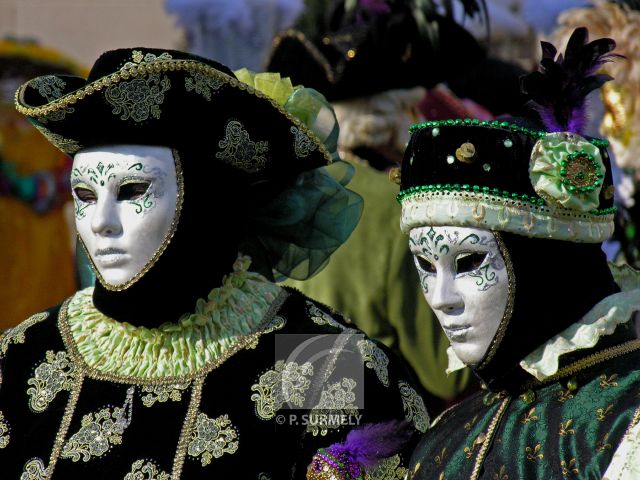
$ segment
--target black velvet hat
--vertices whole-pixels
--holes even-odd
[[[289,176],[331,163],[331,157],[324,145],[304,124],[272,99],[237,79],[228,68],[214,61],[177,51],[142,48],[107,51],[96,61],[87,78],[64,75],[49,75],[36,78],[23,85],[16,94],[16,107],[55,145],[66,154],[73,154],[82,149],[106,144],[140,144],[165,146],[179,150],[185,149],[215,152],[215,159],[232,166],[248,183],[257,183],[285,174]]]
[[[522,78],[522,86],[538,113],[537,121],[519,118],[501,121],[481,121],[474,119],[435,121],[414,125],[411,129],[412,137],[405,154],[401,172],[401,189],[398,198],[402,205],[402,227],[405,232],[422,225],[457,225],[509,232],[531,237],[594,243],[606,240],[613,233],[613,185],[606,140],[587,137],[583,135],[585,95],[605,82],[610,77],[594,74],[598,66],[612,56],[609,52],[616,44],[608,38],[587,43],[587,29],[578,29],[569,43],[566,55],[554,60],[556,52],[552,45],[543,42],[544,57],[539,71]]]
[[[466,30],[454,20],[452,13],[440,13],[436,2],[407,0],[362,0],[354,2],[338,0],[331,3],[327,16],[323,8],[319,11],[310,8],[300,21],[298,29],[284,32],[275,39],[267,69],[290,77],[296,82],[321,91],[331,102],[375,94],[383,91],[421,86],[429,88],[445,80],[447,76],[465,72],[486,57],[484,50]],[[462,2],[466,14],[471,16],[484,11],[482,2],[468,0]]]

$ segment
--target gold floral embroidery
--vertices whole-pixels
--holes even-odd
[[[171,476],[161,470],[151,461],[137,460],[133,464],[130,472],[125,475],[124,480],[171,480]]]
[[[135,387],[130,387],[127,392],[127,396],[122,408],[118,407],[113,408],[113,411],[108,407],[102,409],[95,414],[91,413],[82,417],[82,426],[79,431],[74,434],[64,446],[61,453],[61,458],[68,458],[75,462],[79,461],[82,457],[83,462],[88,462],[92,456],[102,456],[114,445],[120,445],[122,441],[122,435],[131,422],[132,401]]]
[[[607,415],[609,415],[612,411],[615,405],[611,404],[604,408],[600,408],[596,410],[596,417],[598,421],[604,421]]]
[[[441,466],[444,461],[446,456],[447,449],[445,446],[441,451],[434,459],[436,466]]]
[[[306,430],[315,436],[319,435],[323,436],[327,434],[330,429],[335,429],[341,427],[344,417],[358,416],[358,407],[352,403],[356,401],[356,394],[352,391],[357,387],[357,382],[350,378],[342,378],[342,380],[331,384],[322,390],[319,402],[312,410],[309,415],[307,428]]]
[[[25,341],[25,334],[28,328],[36,324],[45,320],[49,315],[47,311],[33,315],[23,322],[15,327],[7,329],[0,337],[0,359],[7,353],[10,344],[23,344]]]
[[[509,480],[509,478],[506,472],[506,466],[502,464],[498,472],[494,473],[493,478],[492,480]]]
[[[285,362],[279,359],[272,369],[260,376],[258,383],[251,386],[251,391],[258,392],[250,396],[255,403],[256,414],[260,419],[267,420],[273,418],[278,410],[287,402],[302,408],[304,401],[304,394],[310,385],[309,377],[313,376],[313,365],[308,362],[300,365],[295,362]]]
[[[4,448],[9,444],[10,436],[10,427],[7,421],[6,421],[2,412],[0,412],[0,449]]]
[[[226,414],[214,419],[209,418],[206,414],[200,413],[197,418],[191,440],[188,447],[188,454],[193,457],[201,457],[202,466],[208,465],[213,458],[220,458],[224,453],[233,454],[238,450],[237,431]]]
[[[141,397],[142,402],[145,406],[149,407],[153,406],[155,402],[167,402],[169,399],[175,402],[180,402],[182,399],[182,392],[188,388],[189,388],[191,382],[185,382],[169,385],[146,385],[142,387],[142,392],[147,394]]]
[[[401,465],[401,459],[399,455],[394,456],[383,460],[375,467],[371,469],[367,469],[364,476],[364,480],[401,480],[407,477],[408,470]]]
[[[563,476],[566,477],[571,474],[578,474],[579,472],[575,465],[576,465],[576,459],[575,457],[570,459],[568,463],[564,460],[562,460],[560,464],[561,466]]]
[[[618,378],[618,374],[614,374],[609,377],[608,378],[606,374],[602,374],[600,377],[600,386],[603,388],[617,387],[618,385],[617,381],[615,380]]]
[[[164,93],[169,90],[171,86],[169,78],[165,75],[164,78],[157,74],[150,74],[146,79],[138,78],[112,85],[105,91],[104,98],[113,106],[112,113],[115,115],[120,115],[120,120],[126,120],[130,119],[136,122],[141,122],[146,120],[151,116],[154,118],[159,119],[161,115],[160,105],[164,102]]]
[[[316,150],[317,144],[311,140],[307,134],[303,130],[298,128],[294,126],[291,126],[290,130],[294,135],[294,149],[296,156],[300,158],[304,158],[308,156],[312,151]]]
[[[225,83],[219,78],[208,76],[200,72],[193,74],[193,77],[185,77],[185,87],[188,92],[193,91],[203,96],[208,101],[210,101],[212,97],[212,93],[216,93]]]
[[[45,480],[47,477],[47,471],[42,460],[38,458],[33,458],[26,463],[23,469],[23,472],[20,477],[20,480]]]
[[[267,161],[268,145],[268,141],[259,141],[255,142],[251,140],[248,133],[240,122],[236,120],[229,120],[225,128],[225,137],[218,142],[218,146],[222,151],[216,152],[215,157],[235,167],[247,172],[252,173],[258,172],[264,168]]]
[[[407,420],[412,421],[417,430],[423,433],[429,428],[429,417],[423,400],[413,388],[407,383],[403,381],[399,381],[398,384],[403,404],[405,415]]]
[[[562,390],[558,393],[557,400],[562,403],[575,397],[573,394],[570,390],[566,389],[568,390]]]
[[[371,340],[358,340],[357,346],[364,361],[366,366],[374,370],[381,383],[385,386],[389,386],[388,369],[389,360],[386,354]]]
[[[608,443],[608,438],[609,434],[608,433],[604,435],[603,439],[596,442],[596,450],[600,453],[604,452],[605,450],[610,449],[612,448],[612,444]]]
[[[536,409],[537,408],[533,407],[526,413],[524,417],[521,421],[522,424],[526,424],[529,422],[534,422],[540,419],[539,418],[536,414],[535,416]]]
[[[574,420],[570,419],[565,422],[561,422],[560,425],[559,434],[560,436],[573,435],[575,434],[575,429],[571,428],[573,421]]]
[[[465,431],[469,432],[475,423],[477,421],[478,417],[476,414],[472,419],[471,421],[465,423],[464,427]]]
[[[33,79],[29,84],[32,88],[37,89],[39,94],[49,102],[61,97],[63,93],[62,90],[66,86],[66,82],[57,76],[51,75],[46,75]]]
[[[27,389],[27,394],[30,396],[29,405],[32,410],[39,413],[44,411],[60,391],[65,390],[69,391],[72,389],[74,376],[76,372],[76,366],[69,358],[66,351],[62,351],[55,353],[52,351],[46,351],[46,361],[41,363],[34,371],[34,377],[28,379],[27,384],[32,386]]]
[[[541,448],[541,444],[537,443],[533,448],[528,446],[527,446],[525,450],[526,454],[526,458],[531,461],[533,461],[540,460],[544,458],[544,455],[540,452]]]
[[[313,322],[319,325],[328,325],[343,331],[347,328],[337,321],[328,314],[323,311],[311,302],[307,301],[307,310]]]
[[[34,125],[50,142],[62,151],[70,155],[77,153],[82,147],[77,141],[72,139],[68,139],[58,134],[54,133],[50,131],[46,128],[40,125]]]
[[[158,56],[152,53],[143,54],[143,52],[139,50],[132,50],[132,56],[133,62],[127,62],[123,67],[123,69],[130,68],[138,68],[140,63],[148,63],[160,61],[172,60],[173,57],[167,52],[165,52]]]

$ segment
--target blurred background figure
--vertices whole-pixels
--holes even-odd
[[[233,69],[244,67],[256,71],[262,69],[269,50],[272,37],[278,32],[289,27],[304,8],[303,0],[166,0],[166,8],[168,12],[175,15],[179,24],[184,30],[188,49],[192,53],[216,59]]]
[[[574,27],[587,26],[593,39],[611,36],[617,43],[616,51],[626,57],[602,66],[602,71],[612,76],[613,80],[604,85],[600,94],[592,99],[595,106],[600,107],[601,115],[594,116],[596,135],[599,126],[600,134],[606,136],[611,143],[612,157],[618,168],[614,172],[616,187],[616,202],[618,209],[616,216],[616,228],[612,242],[608,242],[607,251],[610,258],[618,263],[628,263],[636,268],[640,267],[640,170],[640,0],[618,1],[594,0],[588,7],[567,10],[559,16],[557,29],[553,32],[554,41],[565,45]]]
[[[2,279],[0,290],[0,331],[12,326],[26,318],[34,309],[39,310],[59,301],[76,290],[73,255],[74,235],[73,226],[73,211],[69,188],[70,159],[52,146],[26,119],[15,110],[13,103],[15,91],[21,83],[36,76],[52,73],[83,74],[82,68],[61,53],[31,41],[5,39],[0,41],[0,273]]]

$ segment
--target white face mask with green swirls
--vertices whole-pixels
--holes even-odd
[[[76,227],[84,245],[103,283],[112,287],[125,287],[150,268],[166,245],[176,213],[178,198],[178,187],[176,167],[171,149],[164,147],[129,145],[116,145],[83,150],[75,155],[71,177],[71,184],[75,206]]]
[[[424,294],[446,334],[457,357],[468,366],[478,364],[485,355],[503,319],[509,296],[509,282],[507,268],[495,237],[490,231],[474,228],[450,226],[425,226],[410,230],[410,244]]]

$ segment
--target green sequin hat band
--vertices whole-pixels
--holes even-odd
[[[398,199],[402,206],[401,228],[407,233],[413,228],[425,225],[456,225],[516,233],[525,236],[579,242],[597,243],[606,240],[613,232],[613,188],[606,140],[590,138],[567,132],[548,133],[519,123],[503,121],[482,121],[475,119],[459,119],[420,123],[411,127],[411,140],[405,154],[401,172],[401,188]]]

